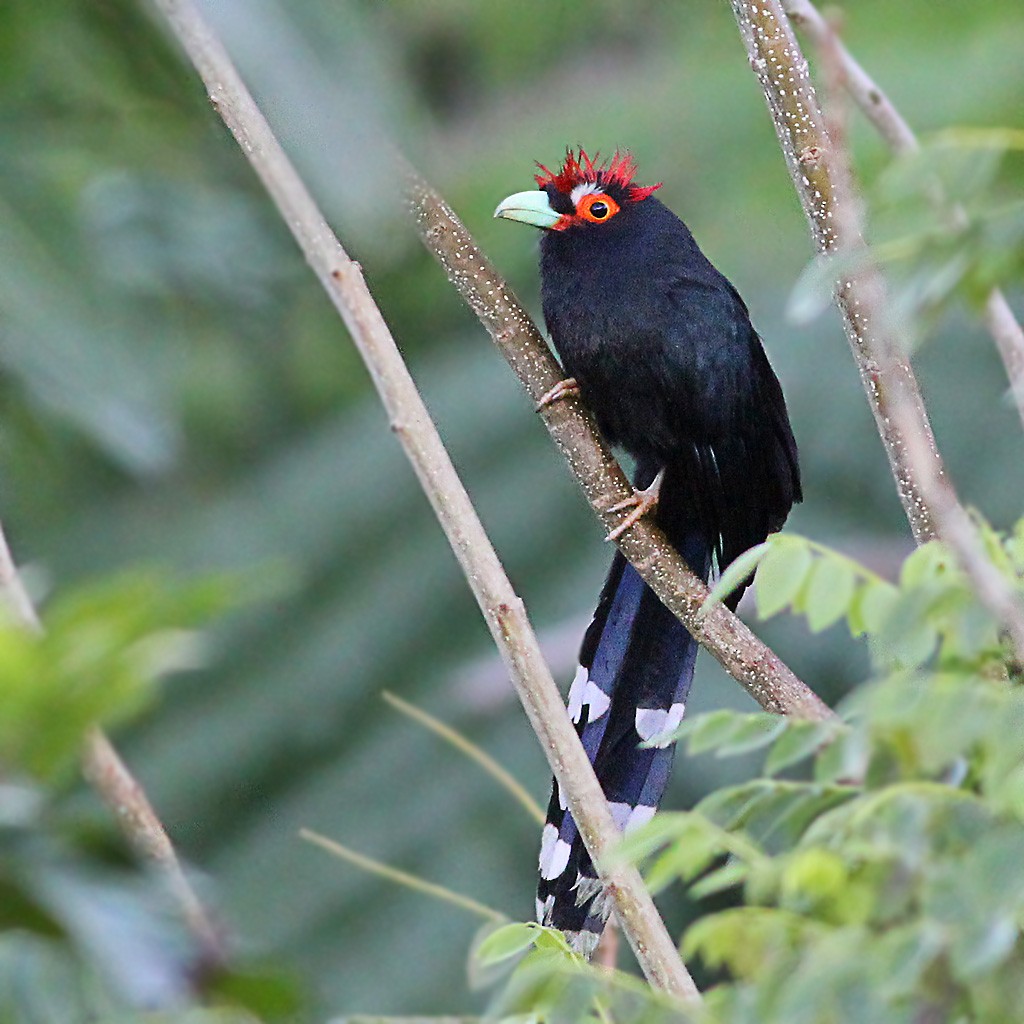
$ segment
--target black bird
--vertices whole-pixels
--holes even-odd
[[[635,460],[635,508],[624,524],[625,529],[649,510],[693,571],[705,579],[781,527],[801,493],[797,454],[782,392],[739,293],[702,253],[685,224],[651,194],[659,187],[634,185],[635,161],[624,152],[603,163],[570,149],[557,174],[538,164],[537,189],[507,197],[494,215],[546,229],[539,245],[543,316],[568,378],[546,397],[548,402],[577,390],[609,441],[624,448]],[[698,644],[617,552],[582,647],[579,668],[569,692],[568,708],[620,827],[628,828],[652,817],[669,779],[673,746],[638,746],[671,730],[681,721],[694,669]],[[588,955],[596,945],[610,909],[591,861],[555,782],[541,844],[537,919],[567,932],[574,946]]]

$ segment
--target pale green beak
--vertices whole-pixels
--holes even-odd
[[[498,206],[494,213],[494,217],[517,221],[544,229],[552,229],[562,216],[551,208],[546,191],[540,190],[532,190],[513,194],[504,199]]]

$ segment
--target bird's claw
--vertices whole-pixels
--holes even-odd
[[[571,396],[579,396],[580,390],[576,378],[570,377],[562,380],[541,396],[536,405],[536,411],[540,411],[555,402]]]
[[[610,542],[615,541],[657,506],[664,474],[663,468],[648,487],[634,491],[630,497],[616,504],[606,511],[611,512],[616,512],[632,507],[633,509],[625,519],[607,534],[605,541]]]

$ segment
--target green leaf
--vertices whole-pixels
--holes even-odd
[[[749,876],[749,865],[738,859],[732,859],[722,866],[710,872],[690,886],[689,891],[690,896],[695,899],[700,899],[725,892],[743,884]]]
[[[702,815],[695,813],[684,814],[682,825],[677,835],[654,861],[646,873],[648,883],[653,892],[658,892],[677,877],[688,881],[705,870],[728,849],[728,835]]]
[[[836,721],[818,722],[794,720],[787,720],[787,727],[775,741],[765,760],[764,770],[765,774],[771,776],[815,753],[818,749],[831,740],[843,726]]]
[[[800,538],[778,535],[770,542],[770,548],[759,564],[754,584],[759,615],[763,618],[768,618],[790,605],[798,595],[813,565],[813,559],[809,548]]]
[[[760,749],[774,741],[786,728],[786,719],[781,716],[766,712],[762,714],[755,713],[749,716],[746,721],[737,721],[732,735],[724,742],[719,745],[715,755],[719,757],[735,756]]]
[[[785,860],[780,880],[781,898],[791,903],[805,898],[815,902],[827,900],[847,886],[849,871],[841,856],[832,851],[816,847],[796,851]]]
[[[482,941],[474,953],[481,966],[487,967],[509,959],[534,945],[538,937],[538,925],[528,922],[514,922],[497,928]]]
[[[812,632],[819,632],[847,615],[855,593],[857,580],[853,567],[843,558],[824,555],[818,558],[810,575],[805,600],[807,621]]]
[[[779,717],[766,712],[743,713],[728,709],[721,709],[695,716],[681,724],[675,735],[680,738],[688,738],[688,752],[693,755],[723,748],[720,753],[735,753],[756,748],[770,742],[774,737]],[[733,744],[737,745],[735,749],[728,749]]]
[[[688,928],[682,943],[682,954],[687,961],[698,955],[711,968],[725,967],[740,977],[754,977],[764,973],[766,966],[802,938],[809,940],[822,931],[815,924],[787,911],[765,907],[740,907],[701,917]]]
[[[0,626],[0,748],[0,763],[49,782],[67,777],[77,762],[84,732],[95,723],[121,723],[136,714],[153,698],[156,681],[169,672],[195,667],[202,657],[194,627],[228,606],[232,589],[223,579],[181,583],[169,575],[137,571],[81,586],[58,596],[44,614],[45,633],[39,636],[12,625]]]
[[[715,604],[719,603],[739,587],[756,568],[770,547],[770,542],[766,541],[747,550],[733,560],[718,580],[701,606],[698,613],[700,617],[705,616]]]
[[[865,632],[869,634],[877,634],[882,630],[888,621],[899,595],[897,588],[885,581],[869,580],[857,590],[850,607],[851,629],[856,633]],[[862,629],[854,629],[853,620],[855,616]]]
[[[929,583],[954,568],[955,563],[946,546],[938,541],[930,541],[916,548],[903,562],[900,573],[900,586],[904,589],[909,589]]]

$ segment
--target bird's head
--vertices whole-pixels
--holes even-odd
[[[512,194],[502,201],[495,211],[495,217],[518,221],[548,230],[561,231],[582,227],[598,227],[613,220],[629,207],[648,198],[661,185],[641,186],[634,184],[635,162],[629,153],[617,151],[609,160],[601,161],[596,154],[592,160],[582,148],[577,153],[568,148],[564,163],[556,173],[541,164],[535,178],[539,189]]]

